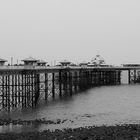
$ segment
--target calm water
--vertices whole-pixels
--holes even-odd
[[[10,115],[13,119],[17,119],[19,118],[24,120],[27,119],[32,119],[30,120],[44,118],[47,120],[58,120],[56,119],[66,120],[64,123],[60,124],[50,125],[24,126],[5,126],[0,128],[1,132],[13,131],[17,131],[18,129],[18,132],[25,131],[34,131],[39,130],[60,128],[73,127],[89,126],[94,125],[101,125],[105,124],[110,125],[125,123],[140,123],[140,85],[123,85],[119,86],[114,86],[94,88],[86,91],[87,92],[80,93],[73,96],[71,98],[55,101],[48,103],[43,103],[38,106],[38,108],[32,110],[28,110],[21,112],[16,112]]]
[[[121,85],[119,86],[107,86],[97,87],[86,91],[81,93],[76,94],[71,97],[70,97],[60,100],[53,101],[48,103],[44,102],[40,103],[37,108],[33,109],[30,109],[22,111],[14,111],[16,112],[9,114],[3,116],[6,117],[10,117],[14,119],[32,120],[37,119],[43,118],[46,120],[51,120],[56,121],[57,119],[64,120],[65,120],[65,122],[60,124],[37,125],[29,126],[13,125],[3,126],[0,127],[0,132],[8,132],[12,131],[16,132],[35,131],[39,131],[47,129],[59,129],[71,127],[73,128],[78,127],[97,125],[104,125],[102,124],[111,125],[127,123],[140,123],[140,85]],[[126,82],[124,79],[124,83]]]

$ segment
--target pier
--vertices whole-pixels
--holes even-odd
[[[37,102],[43,100],[41,99],[46,100],[46,101],[50,99],[61,98],[65,96],[73,96],[71,95],[77,92],[82,91],[95,87],[105,85],[117,85],[121,84],[121,72],[123,71],[127,71],[128,73],[128,82],[129,84],[133,84],[139,82],[139,76],[140,67],[83,67],[85,68],[79,67],[46,67],[32,66],[28,67],[24,66],[4,66],[0,68],[0,108],[2,109],[11,110],[11,109],[20,107],[23,108],[36,106]]]

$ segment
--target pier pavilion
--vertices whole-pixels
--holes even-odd
[[[0,66],[2,66],[6,63],[4,62],[7,62],[7,60],[5,60],[1,58],[0,59]]]
[[[84,61],[80,63],[79,66],[83,67],[87,67],[88,63],[89,62]]]
[[[96,55],[93,59],[92,57],[91,63],[89,65],[99,66],[100,65],[104,65],[105,63],[105,62],[104,58],[99,55]]]
[[[90,60],[92,61],[88,63],[87,66],[91,67],[95,67],[99,66],[106,65],[105,62],[104,58],[99,55],[96,55],[95,57]]]
[[[43,60],[38,60],[37,63],[38,66],[46,66],[47,62]]]
[[[25,66],[37,66],[37,64],[38,60],[34,58],[30,57],[28,58],[27,58],[23,60],[21,61],[23,61]]]
[[[104,58],[99,55],[97,55],[93,58],[92,59],[90,63],[89,62],[87,66],[90,67],[112,67],[112,65],[110,65],[106,64]]]
[[[66,60],[64,60],[60,62],[61,66],[70,66],[71,62],[65,59]]]

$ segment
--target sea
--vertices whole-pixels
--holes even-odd
[[[121,85],[106,86],[94,87],[88,90],[74,94],[73,96],[69,96],[64,98],[46,102],[46,101],[42,100],[35,108],[29,108],[22,110],[16,110],[12,112],[6,113],[1,113],[0,116],[1,120],[3,118],[7,119],[9,118],[15,120],[19,119],[22,120],[40,120],[38,119],[49,121],[56,122],[61,119],[61,123],[53,123],[47,124],[39,123],[31,125],[25,125],[15,124],[4,125],[0,126],[0,133],[14,132],[18,133],[23,132],[28,132],[48,130],[53,131],[57,129],[77,128],[82,127],[94,126],[109,125],[132,124],[140,124],[140,84],[135,84],[129,85],[128,83],[127,72],[123,72],[122,75]]]

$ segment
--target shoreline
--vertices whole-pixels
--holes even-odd
[[[75,128],[71,128],[60,130],[56,129],[55,131],[48,130],[33,132],[23,132],[19,133],[13,132],[4,133],[0,133],[0,140],[42,140],[84,140],[140,140],[140,124],[121,124],[123,125],[108,126],[104,125],[100,126],[92,126]],[[56,122],[51,122],[43,120],[26,121],[16,120],[17,121],[13,120],[8,119],[10,120],[0,120],[0,124],[1,126],[6,125],[8,125],[10,123],[18,124],[29,123],[47,123],[45,124],[54,123],[62,123],[61,119]],[[6,123],[7,121],[7,124]]]

